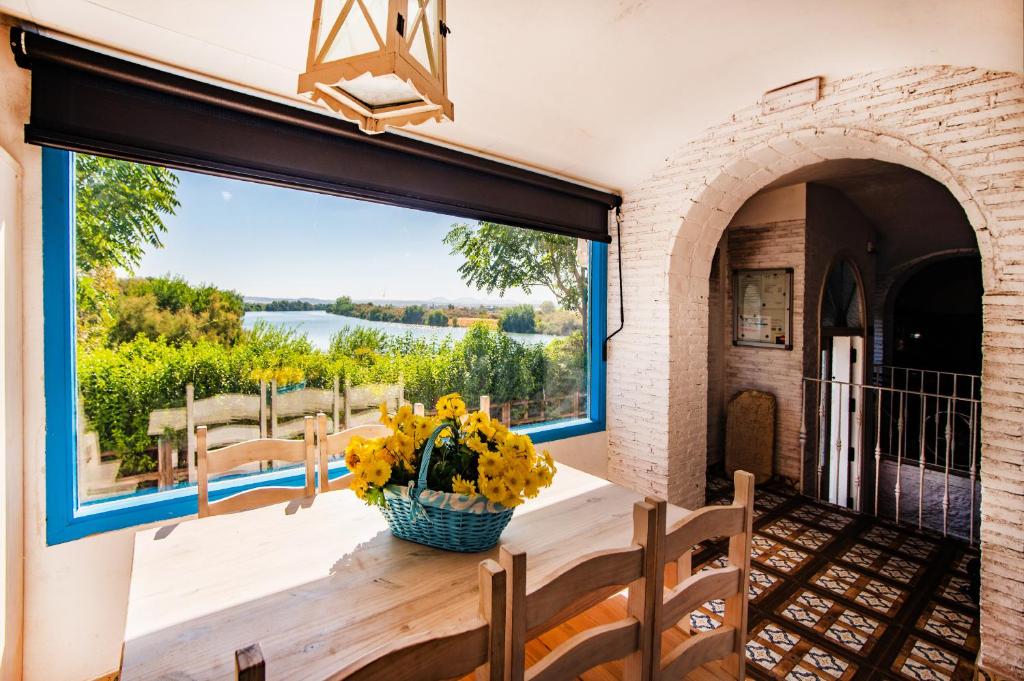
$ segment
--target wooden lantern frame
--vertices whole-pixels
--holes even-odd
[[[388,0],[385,33],[381,34],[363,0],[345,0],[322,45],[318,44],[322,21],[330,19],[323,16],[324,0],[315,0],[305,72],[298,78],[298,92],[345,118],[356,122],[363,131],[371,134],[383,132],[386,126],[414,125],[430,120],[454,120],[454,107],[447,95],[445,0],[417,0],[418,9],[414,18],[404,16],[409,0]],[[411,86],[419,96],[420,100],[381,106],[371,106],[338,87],[367,73],[374,77],[393,75]],[[377,50],[330,61],[324,61],[353,12],[361,12],[378,46]],[[410,53],[411,47],[422,30],[429,63],[424,65]],[[436,34],[428,22],[428,9],[431,4],[436,7],[438,24]],[[432,43],[436,38],[438,43],[434,51]]]

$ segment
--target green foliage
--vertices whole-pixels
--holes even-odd
[[[192,343],[205,339],[231,345],[240,337],[243,308],[242,299],[237,293],[218,289],[211,286],[191,286],[181,277],[167,277],[159,278],[141,278],[118,281],[118,293],[112,302],[113,314],[108,334],[108,343],[113,346],[130,341],[140,334],[152,340],[162,336],[172,344]]]
[[[463,224],[453,225],[444,240],[454,254],[463,256],[465,261],[458,270],[466,283],[489,293],[495,292],[503,296],[508,289],[521,288],[528,294],[536,287],[544,287],[553,292],[562,307],[577,312],[585,319],[587,283],[585,274],[577,259],[577,240],[569,237],[488,222],[480,222],[474,226]]]
[[[542,304],[536,316],[537,332],[543,334],[559,336],[568,336],[575,332],[582,332],[582,320],[579,314],[575,312],[554,307],[551,303]]]
[[[578,331],[567,337],[553,339],[544,348],[544,385],[546,393],[550,395],[570,394],[585,387],[587,360],[583,333]]]
[[[107,331],[113,320],[112,307],[117,296],[116,269],[132,271],[138,265],[145,248],[162,248],[161,235],[167,231],[163,220],[180,206],[176,196],[178,177],[169,169],[78,153],[75,157],[76,265],[77,338],[87,347],[93,347],[104,342]]]
[[[138,265],[146,247],[162,248],[161,235],[166,231],[163,216],[172,215],[180,205],[176,197],[178,177],[169,169],[85,154],[76,154],[75,192],[76,214],[76,260],[79,271],[90,272],[100,268],[115,267],[131,270]]]
[[[283,299],[279,300],[273,300],[265,303],[247,302],[243,305],[246,312],[251,311],[324,311],[334,304],[324,303],[313,303],[303,300],[294,300]]]
[[[447,315],[440,310],[434,309],[427,314],[425,318],[425,324],[429,326],[439,327],[448,326],[449,324],[449,319]]]
[[[327,306],[326,311],[332,314],[343,316],[354,316],[355,306],[352,302],[350,297],[346,296],[341,296],[336,299],[334,303]]]
[[[407,324],[422,324],[425,313],[424,308],[418,305],[412,305],[405,308],[402,313],[401,322]]]
[[[259,376],[283,370],[304,376],[308,387],[330,389],[336,376],[353,384],[405,382],[406,400],[433,404],[440,396],[456,390],[472,405],[482,393],[490,395],[495,403],[530,398],[564,389],[567,394],[580,389],[586,359],[582,355],[582,338],[551,341],[547,348],[519,343],[502,332],[489,330],[484,324],[475,325],[458,341],[387,335],[373,329],[353,328],[335,334],[327,351],[315,349],[304,334],[260,322],[230,346],[205,338],[174,344],[162,336],[151,338],[141,335],[115,348],[80,349],[78,368],[79,389],[90,428],[98,433],[101,449],[122,455],[121,475],[155,471],[155,439],[147,434],[149,413],[156,409],[184,406],[185,385],[194,384],[196,400],[224,393],[257,393]]]
[[[536,333],[536,322],[534,310],[531,305],[524,304],[511,307],[504,310],[499,320],[499,328],[503,331],[510,333]]]

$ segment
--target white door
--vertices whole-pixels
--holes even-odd
[[[861,387],[863,383],[863,354],[864,338],[859,336],[849,337],[851,344],[850,381],[853,385],[851,397],[853,401],[847,415],[850,420],[849,439],[849,448],[851,453],[849,464],[849,479],[851,483],[850,496],[855,510],[861,510],[861,477],[862,463],[863,391]]]
[[[856,336],[834,336],[832,340],[830,379],[835,382],[831,384],[828,448],[829,461],[828,496],[830,503],[860,509],[861,430],[862,420],[860,415],[861,401],[863,338]]]

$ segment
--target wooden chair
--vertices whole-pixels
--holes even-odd
[[[526,592],[526,553],[501,547],[500,562],[508,573],[509,586],[506,607],[506,681],[562,681],[573,678],[590,669],[614,660],[625,659],[624,680],[629,681],[647,681],[652,671],[655,610],[659,592],[655,590],[660,581],[653,578],[664,566],[656,507],[640,501],[634,507],[634,536],[631,546],[618,549],[599,551],[566,566],[530,593]],[[628,585],[626,617],[617,621],[587,629],[571,637],[529,668],[525,667],[527,641],[557,626]]]
[[[215,450],[207,451],[207,430],[205,426],[200,426],[196,429],[198,462],[198,517],[230,513],[299,498],[313,496],[315,492],[314,421],[311,416],[305,419],[305,432],[303,440],[260,439],[242,442]],[[259,487],[239,493],[213,503],[209,502],[209,476],[230,471],[244,464],[270,460],[305,463],[305,487]]]
[[[317,418],[317,428],[318,432],[317,445],[319,452],[319,488],[321,492],[340,490],[348,488],[352,478],[352,474],[346,474],[333,481],[329,480],[329,457],[343,455],[347,446],[353,437],[373,438],[386,437],[389,433],[389,429],[383,425],[364,425],[351,428],[329,435],[327,419],[325,413],[318,413]]]
[[[455,678],[474,673],[478,681],[501,681],[504,673],[506,625],[505,603],[506,595],[506,572],[497,562],[488,559],[481,562],[479,570],[480,606],[481,623],[471,629],[439,636],[427,632],[421,636],[397,639],[380,650],[374,651],[347,667],[327,677],[327,681],[426,681]],[[265,677],[265,662],[258,644],[236,651],[236,678],[240,681],[263,681]]]
[[[657,608],[657,635],[653,639],[654,672],[652,677],[655,681],[683,679],[691,671],[707,662],[724,658],[726,670],[740,680],[745,678],[745,648],[747,640],[747,611],[753,512],[754,476],[744,471],[737,471],[734,476],[735,495],[731,506],[713,505],[696,510],[667,530],[664,543],[664,559],[676,566],[677,584],[670,590],[663,590],[664,570],[657,572],[658,593],[665,591],[664,601]],[[690,613],[706,601],[720,598],[725,599],[724,624],[715,630],[692,635],[662,657],[660,634],[683,621],[683,632],[690,633]],[[698,543],[714,537],[729,537],[728,564],[724,567],[692,574],[691,559],[692,548]],[[658,508],[659,523],[664,525],[665,501],[649,498],[648,502]]]

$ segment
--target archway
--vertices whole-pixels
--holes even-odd
[[[982,458],[988,468],[984,520],[981,532],[983,551],[982,630],[1003,648],[1024,646],[1024,631],[1006,624],[1024,607],[1024,572],[996,566],[1020,565],[1024,552],[1006,529],[1024,524],[1024,509],[1017,494],[1008,493],[991,471],[1020,467],[1020,449],[1000,434],[999,422],[1017,428],[1022,417],[1008,406],[1024,388],[1016,332],[1024,274],[1014,265],[1022,256],[1019,210],[1024,170],[1013,150],[1024,148],[1024,127],[1014,124],[1024,102],[1024,75],[953,66],[928,66],[856,75],[823,84],[818,102],[772,113],[752,103],[666,155],[666,166],[628,193],[623,208],[624,300],[634,319],[617,338],[609,358],[609,473],[615,480],[689,506],[703,504],[707,421],[708,273],[717,242],[741,204],[784,174],[830,159],[873,159],[914,168],[942,184],[960,205],[975,235],[983,266],[985,325],[1008,329],[1006,341],[986,335],[983,372],[990,386],[984,396],[987,414]],[[1024,660],[991,659],[983,639],[981,661],[1012,674],[1024,669]]]

